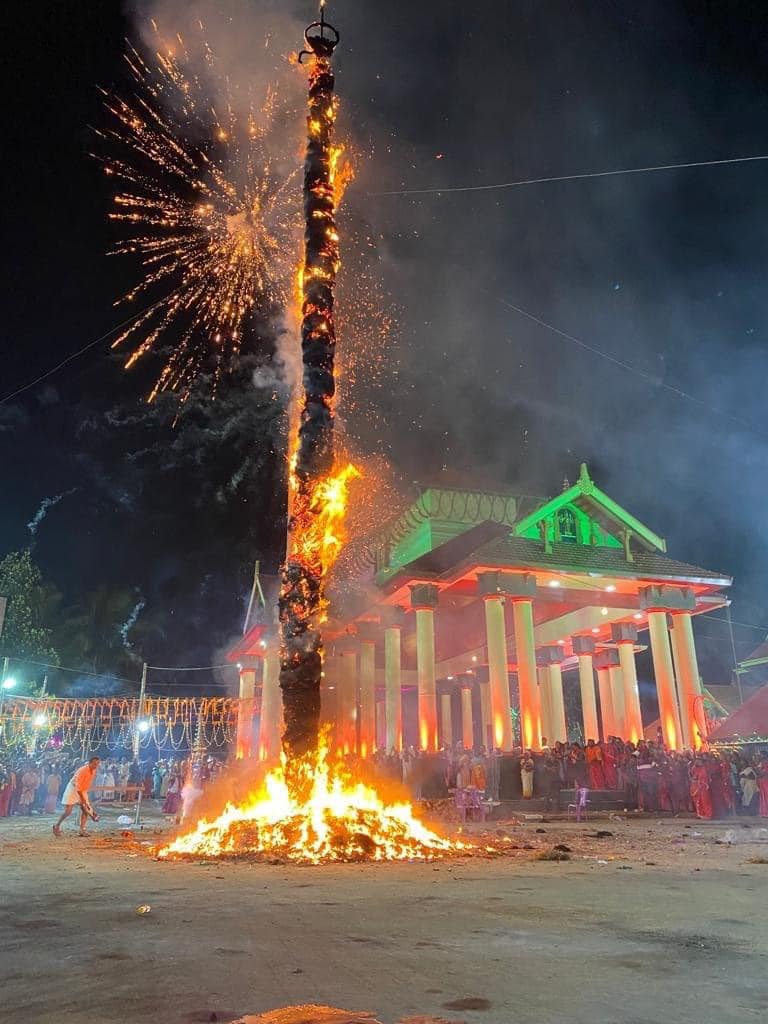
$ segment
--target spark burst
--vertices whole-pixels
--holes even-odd
[[[151,60],[130,46],[125,57],[136,91],[130,100],[104,92],[113,127],[96,132],[122,155],[95,158],[122,184],[110,217],[126,230],[112,253],[137,257],[143,276],[116,305],[148,301],[127,329],[116,338],[113,347],[134,341],[127,368],[157,348],[167,336],[170,346],[169,356],[149,396],[152,401],[161,390],[178,390],[184,399],[202,369],[212,372],[215,381],[238,361],[253,313],[258,310],[268,316],[283,311],[289,303],[299,220],[296,209],[297,171],[282,172],[279,153],[285,150],[285,125],[294,112],[272,86],[261,96],[235,94],[209,46],[203,42],[204,75],[185,72],[193,62],[180,35],[171,44],[162,41],[153,21],[159,47]],[[216,94],[224,97],[218,105],[211,102],[212,82]]]

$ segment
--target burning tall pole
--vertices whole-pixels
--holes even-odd
[[[308,58],[308,136],[304,169],[305,250],[300,278],[301,294],[302,395],[297,438],[291,459],[288,538],[280,597],[281,649],[280,685],[283,697],[285,727],[282,746],[290,759],[315,748],[319,724],[322,657],[321,624],[325,609],[324,579],[339,549],[338,527],[344,511],[347,482],[355,472],[352,466],[335,473],[334,416],[335,374],[334,289],[339,262],[339,239],[335,216],[334,176],[341,149],[333,144],[336,109],[332,56],[340,34],[325,20],[323,2],[319,20],[308,27],[305,33],[306,48],[298,59]]]

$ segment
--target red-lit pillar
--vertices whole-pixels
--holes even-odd
[[[552,720],[549,681],[546,667],[540,664],[537,668],[537,684],[539,700],[541,744],[551,747],[552,743]]]
[[[357,650],[354,640],[346,639],[343,648],[338,652],[339,664],[339,686],[337,704],[337,748],[344,755],[357,752],[358,711],[357,706],[358,675]]]
[[[506,752],[512,750],[514,741],[509,691],[508,662],[504,600],[506,593],[506,577],[500,573],[483,573],[478,576],[478,590],[483,598],[486,630],[493,747]],[[535,693],[536,681],[534,661],[533,674],[533,688]]]
[[[241,664],[239,668],[239,698],[236,743],[236,759],[248,758],[252,757],[253,723],[255,704],[256,668],[255,664]]]
[[[480,711],[482,744],[488,752],[494,750],[490,692],[490,686],[488,680],[478,680],[478,689],[480,701]]]
[[[385,748],[388,753],[402,748],[401,646],[401,632],[404,616],[403,609],[396,607],[385,607],[382,612],[382,623],[384,627],[384,641],[385,715],[386,729]]]
[[[416,616],[416,642],[418,698],[418,728],[420,749],[429,752],[436,752],[438,748],[437,712],[435,662],[435,635],[434,612],[438,602],[439,589],[432,584],[418,584],[411,587],[411,604]]]
[[[267,649],[263,662],[261,705],[259,733],[259,759],[268,764],[278,761],[281,751],[281,735],[283,727],[282,698],[279,682],[280,670],[280,658],[279,651],[275,644],[271,649]]]
[[[359,667],[359,755],[365,759],[374,753],[376,745],[375,667],[376,649],[374,630],[378,629],[377,625],[366,623],[359,623],[360,644]]]
[[[676,656],[675,661],[678,672],[678,679],[682,736],[684,745],[692,749],[698,749],[703,745],[696,717],[696,706],[702,694],[702,690],[696,653],[691,614],[687,611],[675,611],[671,613],[672,627],[670,634]]]
[[[652,585],[640,590],[640,606],[647,611],[648,624],[659,705],[662,732],[665,744],[669,749],[678,749],[685,743],[681,725],[668,627],[667,613],[691,612],[695,607],[695,597],[690,589],[661,585]]]
[[[522,746],[527,749],[537,749],[540,745],[541,732],[536,667],[536,652],[533,616],[533,597],[537,591],[535,577],[527,575],[508,575],[505,580],[508,598],[513,604],[513,618],[516,652]]]

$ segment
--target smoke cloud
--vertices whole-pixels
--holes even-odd
[[[48,497],[44,498],[33,518],[27,523],[27,527],[33,540],[34,540],[40,525],[50,510],[65,498],[76,492],[77,488],[71,488],[71,489],[52,497]]]

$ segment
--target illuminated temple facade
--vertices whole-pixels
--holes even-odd
[[[502,750],[616,735],[637,742],[649,724],[642,716],[635,655],[650,647],[661,731],[668,748],[700,747],[706,725],[691,617],[726,606],[730,577],[669,558],[665,541],[596,486],[583,464],[578,481],[553,499],[440,488],[425,489],[409,509],[375,535],[351,545],[338,572],[326,637],[321,717],[332,725],[338,747],[362,755],[414,745],[429,753],[454,744]],[[241,665],[241,695],[246,701],[238,745],[239,755],[271,760],[278,755],[281,724],[276,630],[269,623],[251,625],[230,657]]]

